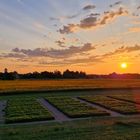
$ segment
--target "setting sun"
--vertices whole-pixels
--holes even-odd
[[[124,62],[122,63],[121,64],[121,68],[126,69],[128,66],[128,64]]]

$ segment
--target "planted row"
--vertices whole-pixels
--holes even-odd
[[[135,94],[131,93],[133,94],[119,94],[108,96],[109,97],[116,99],[125,101],[134,103],[139,104],[140,104],[140,94],[133,93]]]
[[[82,117],[95,116],[99,116],[108,115],[110,114],[106,112],[93,107],[87,105],[87,104],[80,102],[80,101],[70,97],[47,97],[46,100],[51,104],[61,111],[66,115],[72,118]]]
[[[123,114],[139,114],[140,112],[140,106],[136,105],[133,103],[128,102],[124,101],[118,100],[111,98],[103,96],[98,95],[96,96],[83,96],[79,97],[79,98],[87,101],[101,106],[111,110],[116,111]]]
[[[52,120],[53,118],[49,111],[44,108],[34,99],[10,99],[9,101],[8,99],[6,110],[6,123],[24,122],[33,121],[48,120]]]

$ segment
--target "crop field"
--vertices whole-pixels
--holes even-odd
[[[140,134],[140,106],[138,103],[140,100],[140,98],[137,99],[137,103],[131,102],[129,101],[136,101],[132,98],[135,97],[139,97],[140,90],[127,90],[129,89],[121,90],[109,90],[104,91],[100,90],[97,93],[97,90],[92,90],[81,91],[83,90],[76,91],[46,92],[48,91],[42,92],[40,90],[40,94],[33,93],[31,94],[9,94],[5,96],[0,96],[0,105],[6,101],[6,108],[3,110],[0,106],[0,114],[1,116],[5,111],[4,122],[0,121],[0,140],[30,140],[34,139],[43,140],[92,140],[105,140],[103,139],[112,140],[125,140],[123,139],[132,140],[139,140]],[[61,113],[69,119],[67,120],[63,119],[59,120],[55,115]],[[54,113],[48,106],[44,106],[44,102],[54,107],[56,112]],[[83,101],[79,100],[83,98]],[[2,118],[0,115],[0,120]],[[117,115],[113,115],[116,113]]]
[[[98,109],[96,108],[94,108],[83,103],[82,103],[79,101],[69,97],[49,97],[47,98],[46,99],[46,100],[60,110],[65,114],[69,116],[70,117],[74,118],[79,117],[97,116],[106,116],[110,114],[106,112]]]
[[[140,94],[130,93],[132,94],[126,94],[123,95],[121,94],[107,96],[110,97],[121,100],[130,102],[138,104],[140,104]]]
[[[49,111],[42,107],[38,102],[33,99],[29,98],[30,99],[12,99],[8,100],[7,106],[6,109],[6,123],[7,123],[24,122],[42,120],[49,120],[53,119],[53,117],[49,112]]]
[[[104,96],[83,96],[79,97],[79,98],[95,104],[102,106],[111,110],[116,111],[123,114],[139,114],[140,112],[140,107],[137,105],[133,103],[128,102],[115,99]]]
[[[140,80],[138,79],[134,79],[128,80],[130,79],[125,80],[107,79],[95,79],[97,80],[91,79],[74,79],[76,80],[70,79],[66,79],[64,80],[23,80],[5,81],[0,81],[0,92],[15,91],[21,91],[38,90],[50,90],[67,89],[86,89],[103,88],[139,88],[140,86]]]

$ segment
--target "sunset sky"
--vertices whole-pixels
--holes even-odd
[[[114,72],[121,73],[140,73],[140,0],[120,0],[122,1],[114,0],[0,0],[0,71],[7,67],[11,71],[16,71],[23,73],[37,71],[51,71],[58,70],[63,71],[67,69],[73,70],[84,71],[88,73],[106,74]],[[121,68],[120,65],[125,62],[128,65],[126,69]]]

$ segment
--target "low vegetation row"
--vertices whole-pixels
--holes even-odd
[[[139,104],[140,104],[140,94],[133,93],[135,94],[131,93],[133,94],[120,94],[112,95],[108,96],[108,97],[120,100],[134,103]]]
[[[42,107],[35,99],[30,99],[30,98],[28,99],[12,99],[8,100],[6,110],[6,123],[8,123],[22,122],[35,121],[46,120],[50,120],[54,119],[52,115],[51,115],[49,111]]]
[[[36,98],[32,98],[28,97],[30,98],[21,98],[23,99],[17,98],[8,99],[7,104],[5,111],[5,117],[6,123],[28,122],[32,121],[53,120],[54,118],[51,114],[48,109],[43,107],[37,100]],[[140,98],[137,98],[137,102],[133,99],[134,95],[130,94],[113,94],[115,95],[110,95],[110,97],[102,95],[87,95],[79,96],[78,98],[94,104],[96,104],[103,107],[126,115],[133,114],[140,114],[140,105],[135,103],[139,103],[140,99]],[[47,97],[43,96],[46,101],[47,101],[70,118],[76,118],[94,116],[106,116],[110,115],[110,114],[102,110],[93,107],[88,105],[73,97],[65,96],[59,96],[55,97],[53,96]]]
[[[124,101],[118,100],[104,96],[99,96],[100,95],[96,96],[80,96],[79,98],[83,100],[85,100],[92,103],[96,104],[111,110],[124,114],[139,114],[140,112],[140,106],[136,105],[136,104]]]
[[[57,108],[61,111],[68,116],[72,118],[82,117],[93,116],[103,116],[110,115],[110,114],[106,112],[93,107],[87,105],[87,104],[80,102],[80,101],[70,97],[47,97],[46,100]]]

